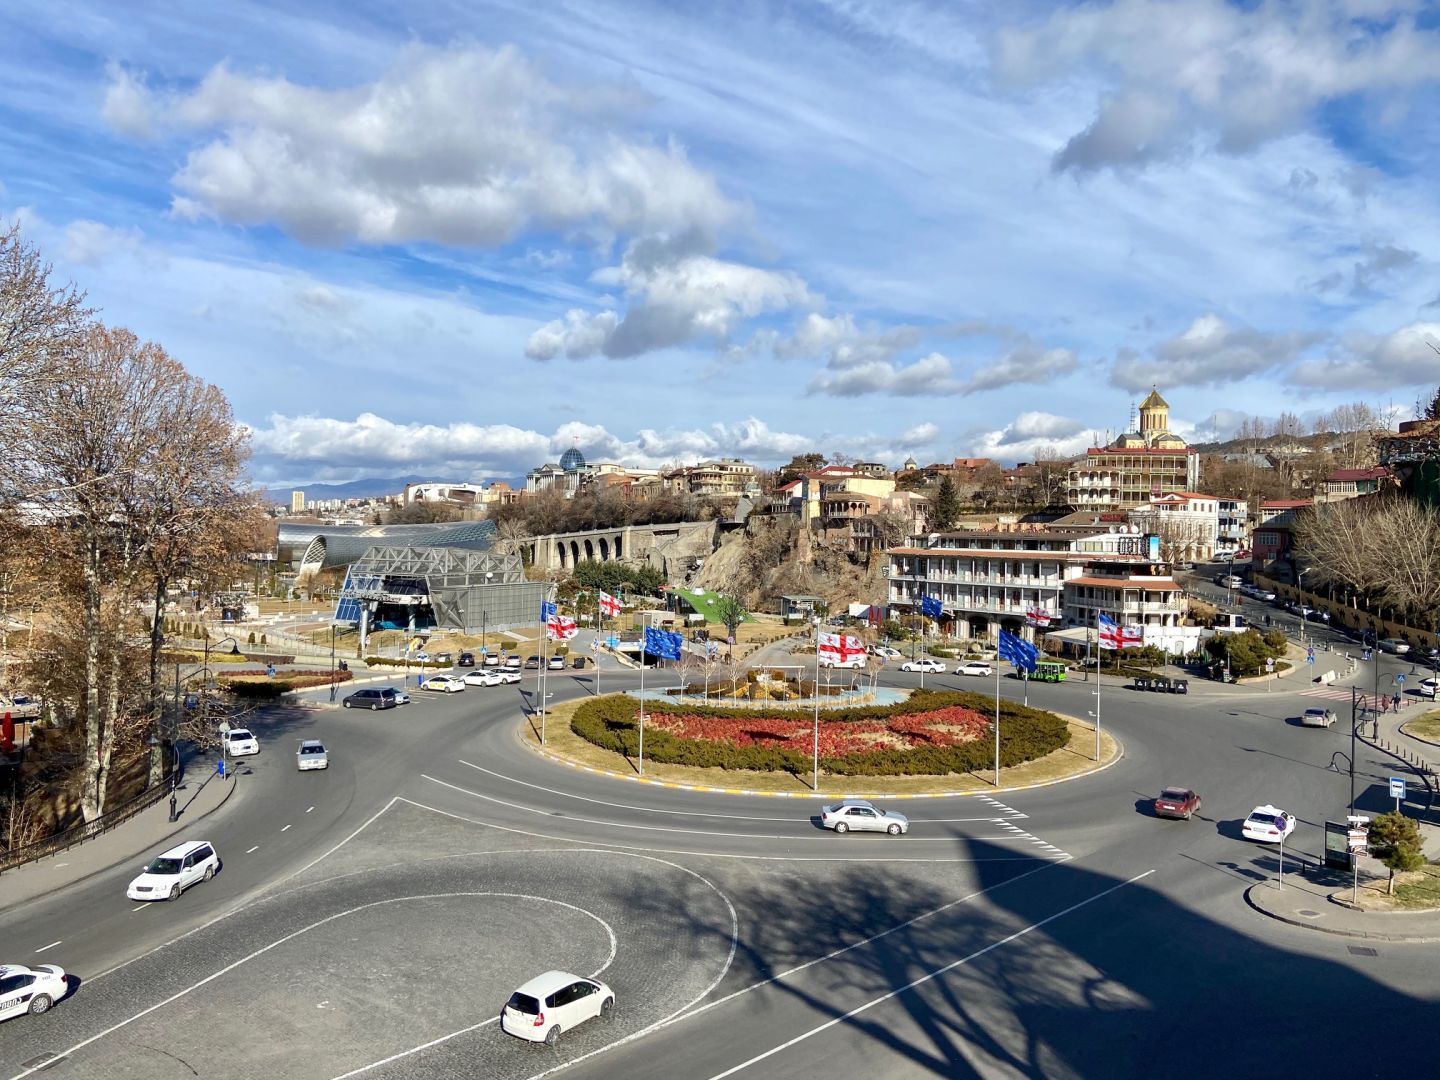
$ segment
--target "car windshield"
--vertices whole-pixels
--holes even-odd
[[[1184,802],[1188,797],[1188,791],[1181,789],[1166,789],[1161,793],[1160,798],[1165,801]]]
[[[1261,813],[1257,812],[1251,814],[1249,819],[1250,823],[1254,824],[1273,825],[1277,824],[1277,818],[1267,813]]]
[[[181,867],[181,860],[173,858],[157,857],[146,867],[146,873],[156,875],[177,875]]]
[[[540,1007],[537,999],[528,995],[517,993],[512,994],[506,1007],[525,1014],[534,1015],[540,1013]]]
[[[322,746],[302,746],[300,752],[302,754],[323,754],[325,751]]]
[[[231,740],[246,740],[252,738],[251,734],[248,730],[242,729],[233,729],[230,733]]]

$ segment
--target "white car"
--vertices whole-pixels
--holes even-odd
[[[221,733],[224,740],[226,752],[233,757],[256,755],[260,749],[258,741],[251,731],[245,728],[231,728]]]
[[[1334,725],[1338,719],[1335,712],[1327,708],[1321,707],[1312,707],[1304,710],[1299,721],[1302,726],[1327,728]]]
[[[301,771],[322,770],[328,769],[328,752],[323,743],[317,740],[303,740],[297,750],[297,769]]]
[[[40,1015],[49,1010],[52,1004],[66,996],[69,986],[63,969],[53,965],[43,965],[33,968],[20,965],[0,965],[0,1020],[6,1020],[22,1014]]]
[[[975,676],[993,676],[994,668],[990,663],[981,661],[966,661],[957,666],[955,674]]]
[[[502,1031],[528,1041],[554,1044],[559,1034],[597,1016],[607,1020],[614,1010],[615,994],[604,982],[553,969],[528,981],[512,993],[502,1011],[499,1023]]]
[[[937,660],[925,658],[906,661],[901,666],[901,671],[943,674],[946,670],[944,664]]]
[[[493,671],[498,684],[518,684],[522,682],[522,674],[520,671],[501,668]]]
[[[465,674],[462,681],[468,686],[493,686],[500,685],[503,680],[499,671],[494,669],[487,670],[483,669],[474,669]]]
[[[1265,602],[1274,602],[1277,598],[1277,594],[1270,590],[1262,586],[1258,586],[1253,589],[1252,595],[1256,599]]]
[[[466,684],[462,677],[446,674],[437,674],[426,678],[420,688],[426,691],[432,691],[450,693],[464,691]]]
[[[886,660],[902,659],[903,655],[900,651],[889,646],[877,645],[873,645],[868,648],[871,654]]]
[[[153,859],[142,869],[142,873],[131,881],[126,892],[128,898],[134,900],[177,900],[184,890],[197,882],[210,880],[220,865],[214,845],[207,841],[190,841],[169,849]]]
[[[1270,843],[1279,843],[1293,832],[1296,824],[1295,817],[1274,806],[1266,804],[1256,807],[1242,825],[1242,834],[1246,840]]]
[[[909,826],[908,818],[903,814],[883,810],[866,800],[856,799],[844,799],[840,804],[823,806],[821,812],[821,823],[823,827],[832,829],[838,834],[844,834],[850,831],[868,831],[885,832],[893,836],[907,833]]]
[[[1379,648],[1383,651],[1398,655],[1402,655],[1410,652],[1410,645],[1403,640],[1392,638],[1390,639],[1381,639],[1378,643]]]
[[[1433,700],[1437,698],[1437,692],[1440,692],[1440,680],[1433,678],[1427,678],[1420,681],[1417,686],[1417,690],[1420,695],[1428,697]]]
[[[483,667],[498,667],[501,663],[501,659],[498,653],[487,653],[483,656]]]

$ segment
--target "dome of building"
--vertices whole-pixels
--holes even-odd
[[[567,472],[573,472],[582,469],[586,463],[582,453],[577,448],[573,447],[563,453],[559,462],[561,469]]]

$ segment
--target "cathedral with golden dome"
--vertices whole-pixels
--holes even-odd
[[[1067,478],[1067,501],[1077,510],[1119,510],[1148,505],[1152,497],[1168,491],[1193,491],[1199,487],[1199,454],[1169,428],[1169,405],[1155,387],[1139,406],[1138,430],[1127,430],[1106,447],[1089,447],[1084,458],[1072,465]]]

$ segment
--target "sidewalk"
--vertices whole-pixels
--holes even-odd
[[[0,877],[0,906],[10,909],[42,895],[48,895],[86,878],[125,863],[134,862],[137,874],[141,863],[184,835],[186,839],[203,838],[198,830],[203,819],[228,801],[239,780],[215,778],[213,761],[198,757],[187,764],[186,779],[176,791],[179,820],[169,823],[169,799],[163,799],[113,829],[75,847],[4,872]]]

